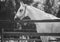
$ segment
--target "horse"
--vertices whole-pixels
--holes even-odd
[[[16,14],[14,18],[15,19],[19,18],[21,21],[24,17],[28,16],[32,19],[30,20],[39,20],[52,19],[60,19],[55,16],[47,13],[36,8],[30,5],[25,4],[21,2],[20,1],[20,5],[21,5]],[[41,23],[39,22],[34,24],[36,24],[36,27],[37,33],[60,33],[60,22],[54,22],[48,23],[50,22],[45,23],[47,22]],[[47,39],[52,37],[52,36],[41,36],[41,38],[42,42],[48,42],[49,39]],[[53,38],[55,38],[55,36],[53,36]]]

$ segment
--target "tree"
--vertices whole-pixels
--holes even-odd
[[[45,6],[44,10],[45,8],[45,12],[52,14],[56,16],[57,16],[57,14],[59,10],[59,5],[58,4],[59,0],[46,0]]]

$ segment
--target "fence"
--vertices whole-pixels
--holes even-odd
[[[37,41],[35,40],[40,41],[42,40],[40,39],[29,39],[29,36],[60,36],[60,33],[42,33],[30,32],[4,32],[2,29],[2,35],[1,39],[2,37],[1,41],[4,42],[6,39],[7,41],[5,42],[9,42],[9,39],[11,41],[15,40],[15,42],[20,42],[22,41],[20,40],[31,41]],[[55,19],[51,20],[22,20],[18,22],[60,22],[60,19]],[[28,39],[24,38],[26,39],[22,39],[16,38],[18,39],[10,38],[4,38],[5,35],[9,35],[10,37],[17,36],[22,36],[20,35],[28,36]],[[60,41],[60,40],[48,40],[51,41]],[[17,41],[17,40],[18,40],[19,41]]]

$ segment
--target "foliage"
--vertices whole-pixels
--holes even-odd
[[[52,14],[56,16],[57,16],[58,10],[59,12],[59,8],[58,1],[60,0],[46,0],[45,6],[44,10],[45,8],[45,12]]]

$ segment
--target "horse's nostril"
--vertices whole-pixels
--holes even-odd
[[[16,19],[15,17],[15,21],[17,21],[21,20],[17,17]]]

